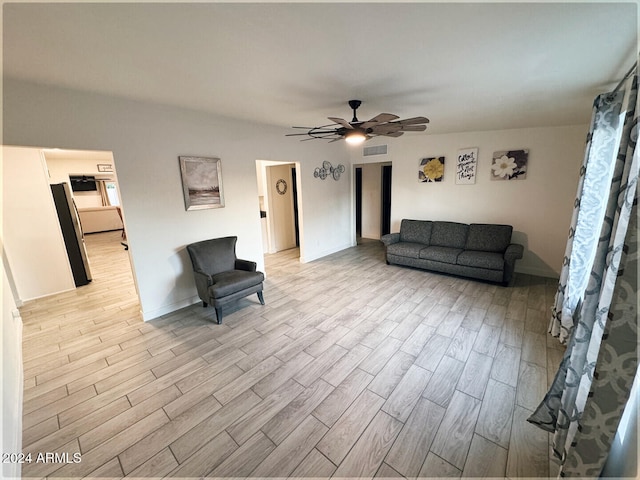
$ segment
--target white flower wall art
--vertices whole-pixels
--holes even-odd
[[[491,180],[521,180],[526,178],[528,163],[528,150],[521,150],[499,151],[493,153],[493,159],[491,169]]]

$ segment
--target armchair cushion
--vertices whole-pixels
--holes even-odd
[[[209,288],[210,297],[214,299],[218,299],[245,289],[258,285],[264,281],[264,275],[260,272],[252,272],[241,270],[230,270],[232,271],[223,272],[213,275],[213,283]]]

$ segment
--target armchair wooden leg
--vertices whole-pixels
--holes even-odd
[[[222,324],[222,311],[221,307],[215,307],[216,315],[218,324]]]
[[[258,294],[257,295],[261,304],[263,305],[265,304],[264,300],[263,293],[264,292],[260,291],[256,293]]]

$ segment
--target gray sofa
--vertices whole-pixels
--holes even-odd
[[[401,223],[400,232],[384,235],[382,241],[386,248],[387,264],[396,264],[502,283],[507,285],[512,278],[516,260],[523,257],[523,245],[511,243],[512,226],[493,224],[465,224],[453,222],[413,220],[405,219]]]

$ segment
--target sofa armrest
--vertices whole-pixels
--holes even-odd
[[[514,261],[517,259],[521,259],[523,256],[524,247],[519,244],[510,244],[505,251],[504,256],[505,260],[510,261]]]
[[[515,266],[516,260],[522,258],[523,256],[524,247],[519,244],[510,244],[505,251],[504,255],[504,259],[505,265],[503,276],[503,283],[505,286],[509,285],[513,277]]]
[[[398,233],[392,233],[381,236],[381,240],[385,246],[388,246],[399,242],[400,240],[400,234]]]
[[[236,259],[235,264],[235,269],[237,270],[241,270],[245,271],[254,272],[257,270],[257,263],[252,261],[244,260],[240,259]]]

